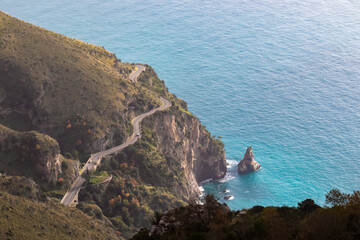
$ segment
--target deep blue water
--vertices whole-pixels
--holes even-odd
[[[222,189],[228,188],[235,199],[226,203],[234,210],[257,205],[291,205],[310,197],[322,205],[325,193],[336,187],[347,192],[360,188],[360,2],[356,0],[321,1],[317,0],[292,1],[288,0],[186,0],[182,1],[166,0],[79,0],[75,1],[25,0],[0,0],[0,10],[34,24],[88,42],[103,46],[113,52],[124,61],[145,63],[152,65],[171,91],[187,101],[191,112],[197,115],[214,135],[221,136],[225,144],[228,160],[241,161],[247,146],[252,146],[256,160],[263,166],[259,171],[245,176],[238,176],[234,164],[230,165],[227,180],[206,184],[204,190],[223,199]]]

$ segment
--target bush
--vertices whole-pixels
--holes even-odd
[[[144,228],[141,228],[137,234],[133,236],[130,240],[151,240],[152,238],[150,237],[150,233],[148,229]]]

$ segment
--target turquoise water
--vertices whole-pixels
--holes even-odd
[[[223,1],[207,0],[164,1],[110,0],[49,1],[41,0],[25,1],[0,0],[0,9],[14,16],[51,30],[107,48],[124,61],[146,63],[152,65],[171,91],[187,101],[191,112],[196,114],[214,135],[223,137],[230,166],[226,179],[204,185],[205,191],[214,194],[222,201],[224,195],[222,191],[228,188],[235,199],[226,202],[233,210],[258,205],[291,205],[310,197],[322,205],[326,191],[336,187],[347,192],[360,188],[360,2],[356,0],[323,1],[315,0],[294,1],[286,0],[227,0]],[[247,146],[252,146],[256,160],[263,166],[259,171],[245,176],[237,176],[235,161],[241,161]]]

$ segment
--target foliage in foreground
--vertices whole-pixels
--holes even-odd
[[[206,201],[204,205],[193,203],[185,207],[180,207],[169,211],[161,216],[157,216],[151,235],[149,230],[144,228],[139,231],[132,239],[137,240],[174,239],[195,239],[200,240],[205,239],[218,240],[245,239],[243,240],[258,239],[300,239],[329,240],[333,239],[352,240],[360,239],[360,192],[355,190],[353,194],[345,194],[335,189],[326,194],[326,202],[330,207],[321,207],[315,204],[312,199],[307,199],[298,204],[298,207],[269,207],[255,206],[250,209],[238,211],[230,211],[225,204],[221,205],[210,195],[206,196]]]

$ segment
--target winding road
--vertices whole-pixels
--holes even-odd
[[[61,201],[65,206],[69,206],[72,204],[77,204],[78,200],[77,201],[79,191],[86,180],[83,175],[88,171],[96,170],[97,166],[101,163],[101,159],[104,157],[120,151],[136,142],[140,136],[141,132],[140,123],[144,118],[153,114],[157,111],[160,111],[168,108],[172,105],[167,99],[160,97],[162,104],[161,106],[148,112],[142,114],[138,116],[132,120],[134,131],[131,137],[124,143],[120,145],[107,150],[102,151],[91,155],[91,156],[86,163],[80,172],[81,174],[74,182]],[[145,70],[145,66],[141,65],[135,65],[138,66],[142,66],[142,69],[139,73],[140,67],[137,68],[139,69],[130,75],[130,80],[134,82],[141,72]],[[131,79],[132,76],[134,80]]]
[[[129,78],[133,83],[137,82],[137,79],[141,72],[145,70],[147,68],[143,65],[138,64],[134,65],[137,67],[137,70],[130,75]]]

